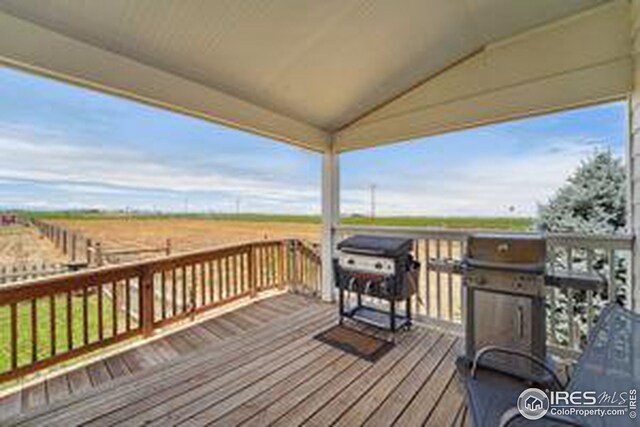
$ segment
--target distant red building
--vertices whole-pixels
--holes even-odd
[[[0,226],[4,226],[13,225],[17,223],[17,215],[13,214],[1,213],[0,216]]]

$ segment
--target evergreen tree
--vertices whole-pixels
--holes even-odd
[[[539,213],[536,224],[540,230],[550,232],[590,234],[612,234],[624,232],[626,227],[626,175],[622,162],[609,151],[595,153],[583,162],[546,204],[539,206]],[[564,288],[557,295],[557,304],[554,308],[547,304],[548,315],[553,310],[556,318],[569,319],[569,307],[573,307],[574,318],[579,328],[579,339],[584,342],[587,336],[588,310],[592,310],[591,314],[597,316],[607,300],[607,290],[594,294],[592,304],[588,304],[586,291],[575,291],[571,299]],[[623,287],[627,282],[628,265],[624,258],[618,258],[612,266],[605,252],[594,254],[591,267],[594,271],[606,277],[610,276],[607,270],[614,269],[613,279],[618,283],[616,299],[623,303],[627,298],[629,290]],[[565,344],[569,343],[569,330],[566,321],[552,329],[551,322],[547,321],[547,332],[555,337],[556,341]],[[577,250],[571,254],[573,267],[585,270],[589,261],[583,251]],[[566,268],[567,251],[560,250],[551,254],[551,262],[561,269]]]
[[[596,153],[583,162],[567,181],[546,204],[539,207],[539,214],[537,225],[539,229],[551,232],[571,232],[595,234],[604,234],[619,233],[625,230],[626,222],[626,206],[625,171],[620,159],[613,156],[610,150]]]

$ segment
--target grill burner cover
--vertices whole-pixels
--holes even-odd
[[[338,244],[338,249],[346,253],[368,255],[393,258],[405,256],[410,252],[413,240],[409,239],[384,237],[361,235],[354,235],[342,241]]]

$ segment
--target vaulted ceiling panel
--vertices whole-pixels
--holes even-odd
[[[0,0],[0,12],[10,17],[151,68],[276,115],[281,120],[310,129],[283,137],[269,129],[265,134],[291,141],[318,132],[311,146],[323,149],[324,135],[340,129],[362,117],[376,107],[481,48],[497,41],[596,6],[605,0],[321,0],[111,0],[107,1],[55,0]],[[28,57],[19,53],[21,40],[17,37],[13,46],[0,53],[9,63],[16,64]],[[228,123],[228,117],[217,118],[214,110],[206,112],[211,119]],[[163,104],[185,103],[177,94],[176,100],[162,99]],[[259,120],[246,127],[261,134]],[[88,62],[83,78],[91,80],[92,70]],[[105,82],[95,81],[96,85],[114,85],[112,80]],[[67,70],[49,70],[64,76]],[[48,64],[24,64],[38,68]],[[135,92],[126,81],[122,84]],[[242,122],[232,124],[243,128]]]

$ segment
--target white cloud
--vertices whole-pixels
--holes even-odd
[[[511,215],[509,208],[514,206],[516,215],[535,215],[537,204],[547,200],[562,184],[583,159],[593,152],[595,145],[573,140],[563,140],[549,142],[518,155],[483,156],[482,160],[466,159],[462,152],[460,162],[443,169],[435,165],[424,165],[417,174],[409,174],[410,179],[405,182],[377,180],[376,203],[377,212],[382,215],[469,215],[504,216]],[[344,189],[342,193],[343,201],[343,212],[351,213],[355,212],[368,213],[370,196],[366,189]]]
[[[190,168],[188,163],[183,165],[178,162],[162,162],[154,159],[150,153],[118,148],[73,144],[64,141],[64,135],[50,134],[43,135],[38,129],[16,128],[4,125],[0,135],[0,180],[25,180],[52,185],[59,190],[74,193],[109,194],[122,194],[133,191],[210,192],[224,193],[247,200],[262,199],[267,202],[293,203],[298,200],[318,199],[319,190],[308,185],[299,184],[275,173],[268,179],[239,176],[232,171],[216,170],[205,172],[200,168]]]
[[[157,160],[153,153],[67,141],[64,134],[2,124],[0,128],[0,184],[21,180],[38,183],[69,195],[69,201],[47,195],[41,200],[4,193],[2,203],[36,208],[85,207],[121,207],[126,204],[135,207],[136,200],[144,199],[145,208],[155,205],[162,209],[181,209],[184,198],[195,192],[211,194],[208,200],[191,200],[191,210],[235,210],[235,199],[240,199],[243,211],[319,212],[320,185],[291,178],[296,174],[283,174],[275,167],[271,174],[265,164],[260,164],[260,173],[240,173],[233,163],[228,168],[207,166],[206,159],[195,158],[198,167],[190,166],[190,159]],[[566,179],[579,163],[594,150],[594,143],[580,137],[569,140],[550,140],[517,154],[483,155],[481,159],[467,158],[462,152],[458,163],[443,165],[433,164],[427,160],[418,165],[377,179],[377,213],[384,215],[510,215],[509,207],[514,206],[516,215],[533,215],[539,202],[545,201]],[[342,213],[369,213],[369,189],[342,187]],[[171,196],[162,200],[162,192],[171,192]],[[380,163],[385,161],[381,152]]]

